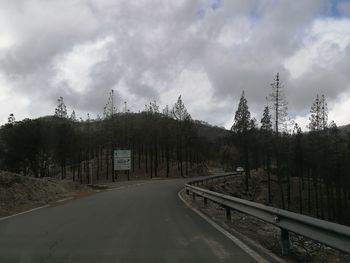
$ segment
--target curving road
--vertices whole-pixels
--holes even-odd
[[[32,263],[47,262],[70,262],[74,263],[105,262],[149,262],[153,263],[182,262],[255,262],[252,258],[182,203],[176,194],[183,186],[185,181],[181,179],[174,180],[160,180],[104,192],[80,199],[73,200],[8,219],[0,221],[0,262],[10,263],[15,262]]]

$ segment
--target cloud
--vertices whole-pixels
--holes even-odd
[[[350,19],[343,19],[339,20],[333,19],[324,19],[322,20],[316,20],[307,35],[303,40],[302,48],[301,48],[291,57],[285,61],[285,66],[291,74],[291,78],[293,79],[301,77],[301,75],[309,73],[320,68],[330,68],[337,64],[342,58],[345,48],[350,44]]]
[[[9,113],[13,111],[18,118],[52,114],[58,97],[63,96],[68,107],[85,116],[88,111],[92,116],[101,115],[110,90],[115,89],[117,105],[121,109],[125,100],[133,111],[141,110],[148,101],[157,100],[161,106],[172,105],[181,94],[192,116],[217,125],[230,127],[240,94],[245,89],[250,109],[258,121],[266,103],[265,98],[270,93],[270,85],[276,72],[280,72],[286,91],[291,116],[305,122],[311,104],[317,93],[324,93],[329,99],[329,104],[334,105],[335,121],[350,122],[342,111],[344,107],[336,107],[349,93],[350,19],[347,15],[348,6],[345,1],[339,2],[337,7],[341,15],[337,17],[331,17],[329,0],[294,1],[265,0],[229,1],[216,0],[178,1],[142,0],[137,1],[89,0],[77,0],[66,3],[59,1],[28,0],[24,1],[1,1],[0,6],[0,83],[1,101],[7,105],[0,117],[0,122],[5,122]]]
[[[350,120],[348,112],[349,112],[350,98],[350,94],[346,93],[341,93],[343,94],[339,94],[337,102],[332,104],[329,113],[329,121],[337,120],[336,121],[338,126],[339,125],[345,125],[349,124]]]
[[[1,89],[0,104],[1,105],[0,118],[1,120],[6,121],[10,113],[12,113],[17,112],[16,117],[20,119],[22,119],[28,116],[28,112],[27,108],[30,103],[29,99],[26,98],[15,92],[13,87],[11,85],[10,81],[2,74],[0,74],[0,85]]]
[[[72,50],[65,54],[60,55],[55,58],[53,62],[53,69],[56,75],[52,80],[52,86],[60,86],[61,83],[66,83],[68,88],[69,88],[76,92],[81,94],[87,90],[91,81],[91,75],[92,69],[97,63],[101,62],[106,59],[107,53],[105,49],[107,45],[112,43],[114,38],[106,37],[105,39],[99,40],[95,42],[74,46]]]

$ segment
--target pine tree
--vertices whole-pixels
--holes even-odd
[[[182,100],[181,95],[180,95],[172,110],[172,115],[174,119],[180,121],[184,121],[190,119],[191,119],[191,117],[189,113],[188,113],[186,108]]]
[[[250,126],[251,122],[250,112],[248,107],[247,100],[245,97],[245,93],[243,90],[240,100],[238,108],[235,114],[234,124],[233,125],[231,129],[233,131],[237,133],[243,133],[247,132]]]
[[[333,119],[329,125],[329,127],[332,131],[332,129],[335,130],[338,128],[337,125]]]
[[[171,117],[171,112],[168,105],[167,104],[163,110],[162,109],[162,114],[167,117]]]
[[[165,149],[166,167],[166,177],[169,177],[170,171],[170,155],[171,131],[170,133],[171,128],[169,124],[169,118],[171,118],[171,110],[170,110],[168,105],[166,105],[164,109],[162,111],[163,116],[167,118],[162,118],[161,122],[162,128],[162,134],[161,132],[162,137],[163,145],[165,145]]]
[[[303,187],[302,182],[303,184],[304,163],[303,159],[304,157],[303,149],[302,145],[303,135],[302,130],[297,123],[295,123],[293,131],[293,135],[294,143],[292,159],[294,163],[293,167],[294,167],[293,171],[298,178],[298,183],[299,205],[299,213],[302,214],[303,212],[303,205],[302,201],[303,201],[302,191]]]
[[[272,123],[271,118],[272,118],[270,113],[269,108],[267,105],[264,109],[263,116],[261,120],[261,130],[264,131],[268,132],[272,131]]]
[[[13,125],[14,124],[16,120],[14,114],[12,113],[11,112],[8,118],[8,124]]]
[[[250,168],[249,159],[249,134],[248,132],[250,128],[252,123],[251,121],[251,117],[248,105],[245,97],[245,93],[243,90],[240,100],[237,111],[235,113],[234,123],[231,129],[233,132],[237,133],[240,143],[239,143],[242,151],[245,167],[245,179],[246,191],[248,191],[249,187]]]
[[[269,96],[271,103],[271,107],[269,108],[273,111],[274,129],[274,130],[277,136],[279,135],[279,132],[288,130],[287,129],[287,120],[288,114],[287,112],[288,108],[287,106],[288,104],[286,100],[283,88],[280,81],[279,74],[278,72],[275,77],[274,81],[271,85],[272,89],[272,92]]]
[[[272,118],[268,107],[267,105],[264,109],[263,116],[261,120],[261,127],[260,129],[262,133],[262,145],[264,156],[264,161],[267,172],[268,194],[268,203],[271,203],[272,199],[271,192],[271,146],[272,142],[271,138],[272,132],[272,123],[271,118]]]
[[[191,117],[186,108],[182,100],[180,95],[172,110],[172,115],[175,120],[177,120],[176,130],[177,134],[177,148],[178,168],[179,166],[181,176],[183,177],[183,146],[184,142],[183,141],[186,128],[190,125],[191,119]]]
[[[320,119],[321,125],[321,129],[324,130],[328,128],[328,108],[326,99],[324,94],[322,94],[320,101],[320,107],[321,115],[320,113],[321,121]]]
[[[154,102],[150,102],[149,105],[148,109],[149,113],[154,114],[159,114],[159,106],[158,106],[156,101],[152,101]]]
[[[158,150],[158,141],[159,133],[158,128],[159,122],[158,124],[159,107],[155,101],[149,103],[149,108],[148,108],[151,115],[150,119],[152,128],[151,130],[152,132],[152,136],[151,140],[152,142],[150,146],[151,150],[151,161],[153,164],[153,166],[151,162],[151,172],[152,174],[152,167],[154,167],[154,174],[156,178],[158,175],[158,155],[159,157]]]
[[[310,133],[309,138],[310,146],[312,151],[312,155],[310,157],[311,168],[310,169],[313,181],[313,186],[315,194],[315,202],[316,214],[317,216],[321,215],[323,217],[324,212],[323,207],[323,196],[322,179],[323,175],[322,162],[319,161],[324,157],[321,153],[322,149],[324,145],[324,136],[318,132],[327,129],[328,125],[328,116],[327,103],[324,95],[321,95],[321,97],[317,94],[314,102],[311,107],[310,113],[311,113],[310,119],[310,123],[308,127],[312,133]]]
[[[318,93],[314,102],[311,107],[310,111],[311,115],[309,119],[310,121],[308,127],[310,131],[319,131],[321,128],[322,115],[321,110],[321,99],[320,101],[319,96]]]
[[[63,97],[59,97],[58,102],[57,108],[55,110],[55,116],[59,117],[60,118],[67,118],[67,109],[65,104],[64,103]]]
[[[314,102],[311,107],[310,111],[311,115],[309,119],[310,121],[308,127],[311,132],[309,137],[310,145],[313,154],[310,158],[310,162],[311,166],[310,171],[312,176],[313,182],[313,186],[315,194],[315,203],[314,201],[317,217],[319,210],[319,197],[318,199],[319,194],[317,185],[320,177],[320,170],[319,154],[320,151],[319,148],[321,144],[321,139],[318,132],[321,130],[321,104],[320,99],[318,93]],[[308,181],[308,190],[310,187]],[[308,192],[308,198],[310,195]]]
[[[75,110],[73,110],[70,117],[70,120],[74,122],[77,121],[76,114],[75,115]]]
[[[277,73],[275,77],[274,82],[271,84],[272,90],[271,94],[269,96],[271,104],[270,108],[273,112],[274,127],[274,131],[276,136],[276,141],[274,144],[274,151],[276,162],[276,173],[278,180],[280,190],[282,206],[283,210],[285,208],[285,204],[283,187],[282,182],[283,172],[281,168],[281,154],[283,153],[282,148],[282,144],[279,137],[279,133],[287,131],[287,119],[288,115],[287,110],[288,110],[287,103],[284,92],[283,87],[280,82],[279,73]]]

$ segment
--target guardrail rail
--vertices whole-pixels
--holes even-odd
[[[288,254],[290,248],[289,231],[311,239],[346,253],[350,254],[350,227],[315,218],[297,213],[268,206],[258,203],[238,198],[212,191],[199,187],[201,185],[205,183],[226,179],[226,178],[239,175],[239,173],[226,173],[218,175],[212,176],[201,179],[195,180],[185,184],[186,192],[188,194],[192,193],[193,200],[195,200],[197,196],[203,197],[205,206],[209,200],[223,206],[226,210],[226,217],[229,221],[231,218],[231,210],[235,210],[257,218],[281,228],[281,240],[282,254],[284,255]]]

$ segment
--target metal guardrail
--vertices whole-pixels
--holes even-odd
[[[222,173],[215,175],[211,176],[207,176],[203,178],[190,181],[188,184],[193,185],[200,185],[204,183],[213,182],[218,180],[222,180],[233,176],[236,175],[238,175],[238,173],[234,172],[225,172],[227,173]]]
[[[289,231],[293,232],[349,254],[350,254],[350,227],[307,216],[257,203],[211,191],[197,186],[212,181],[225,179],[231,176],[237,175],[237,173],[227,173],[224,174],[208,177],[204,179],[195,180],[190,182],[185,185],[187,194],[192,192],[194,200],[198,196],[204,197],[204,204],[206,205],[209,200],[221,205],[226,208],[226,215],[227,219],[231,220],[231,209],[236,210],[255,217],[278,227],[281,229],[281,236],[282,254],[288,254],[290,244],[289,239]]]

